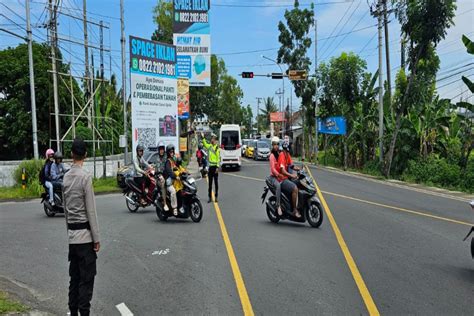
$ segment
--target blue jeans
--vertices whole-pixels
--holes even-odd
[[[51,182],[47,181],[45,181],[45,187],[47,188],[49,196],[49,200],[50,202],[54,200],[54,195],[53,184]]]

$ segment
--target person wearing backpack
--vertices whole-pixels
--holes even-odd
[[[51,167],[54,161],[54,154],[55,154],[53,149],[49,148],[48,150],[47,148],[45,155],[46,159],[45,164],[44,164],[40,173],[40,182],[48,191],[49,198],[49,202],[53,207],[54,205],[54,194],[53,185],[51,177]]]

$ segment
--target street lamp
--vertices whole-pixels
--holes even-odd
[[[284,109],[284,97],[285,89],[284,78],[284,74],[281,65],[277,61],[263,55],[261,55],[261,57],[270,61],[276,64],[280,69],[282,75],[282,100],[280,108],[280,113],[282,110],[282,106]]]

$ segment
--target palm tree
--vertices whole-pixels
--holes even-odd
[[[269,128],[270,124],[270,114],[274,112],[277,112],[277,108],[274,102],[274,101],[273,97],[266,97],[268,98],[264,99],[264,108],[259,110],[261,111],[261,115],[264,117],[265,117],[265,124],[264,128],[267,129]]]

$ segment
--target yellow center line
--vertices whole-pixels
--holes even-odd
[[[253,316],[254,314],[252,306],[250,301],[240,269],[228,234],[220,208],[217,202],[213,202],[216,213],[217,218],[219,223],[222,235],[229,259],[238,292],[242,306],[243,311],[245,316]],[[212,192],[213,201],[215,201],[214,191]],[[207,182],[209,180],[206,178]]]
[[[335,193],[324,191],[322,191],[322,193],[346,199],[353,200],[359,202],[377,206],[390,209],[396,210],[408,213],[426,217],[454,223],[469,226],[474,226],[474,224],[453,219],[443,217],[429,214],[418,211],[411,210],[399,207],[387,205],[366,200],[356,198]]]
[[[339,245],[341,249],[357,286],[365,304],[370,315],[380,315],[380,314],[364,281],[354,260],[333,216],[331,211],[324,198],[319,188],[308,167],[305,166],[315,185],[317,189],[318,195],[321,201],[326,212],[328,218],[335,234]]]
[[[404,208],[383,204],[353,197],[340,194],[327,191],[321,191],[322,193],[333,196],[337,197],[351,200],[367,204],[378,206],[384,208],[395,210],[416,215],[448,222],[468,226],[474,226],[474,223],[471,223],[449,218],[439,216],[420,211],[411,210]],[[237,177],[257,181],[264,182],[265,180],[257,178],[238,175],[232,174],[225,174],[225,175]]]

